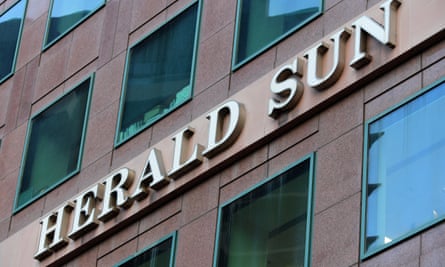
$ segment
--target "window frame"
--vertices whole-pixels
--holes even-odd
[[[162,119],[192,100],[194,91],[197,59],[202,13],[202,5],[203,1],[199,0],[193,0],[193,1],[168,18],[160,25],[144,35],[130,46],[128,48],[126,54],[126,60],[124,68],[124,75],[122,85],[119,108],[114,141],[114,146],[116,148],[133,138]],[[131,50],[157,31],[162,29],[165,25],[172,21],[189,8],[190,8],[197,3],[197,12],[194,41],[194,46],[190,74],[190,97],[182,103],[175,106],[163,114],[160,115],[146,123],[132,134],[122,139],[119,138],[124,111],[124,104],[126,98],[128,78],[130,66]]]
[[[16,186],[16,192],[14,202],[13,214],[15,214],[22,210],[34,202],[47,194],[80,172],[82,163],[84,148],[86,137],[91,103],[95,78],[95,73],[94,73],[78,82],[68,90],[44,107],[31,116],[28,122],[27,128],[21,161],[19,174],[18,178],[18,182]],[[83,121],[82,135],[80,143],[79,152],[76,169],[69,173],[65,176],[60,178],[56,183],[50,186],[46,190],[31,198],[19,206],[18,203],[21,186],[23,179],[25,161],[27,156],[30,143],[31,130],[34,118],[38,117],[42,113],[47,110],[60,101],[71,92],[78,88],[81,84],[90,79],[86,104],[85,105],[85,115]]]
[[[145,253],[159,245],[165,241],[171,238],[172,240],[170,258],[169,267],[173,267],[175,266],[177,242],[177,231],[174,231],[174,232],[167,235],[163,237],[157,241],[146,247],[140,251],[135,253],[115,264],[114,267],[119,267],[131,260]]]
[[[362,176],[362,196],[360,234],[360,260],[363,261],[391,247],[393,247],[413,236],[424,231],[440,222],[445,221],[445,215],[440,216],[437,218],[428,222],[417,228],[402,235],[388,243],[384,244],[373,250],[366,251],[366,242],[367,208],[368,179],[367,175],[368,171],[368,149],[369,137],[368,139],[369,128],[371,124],[388,115],[400,108],[421,97],[441,85],[445,85],[445,77],[444,77],[421,89],[417,92],[394,105],[388,108],[384,111],[366,121],[364,127],[363,157]]]
[[[237,4],[235,25],[234,38],[233,42],[232,63],[232,70],[233,72],[237,70],[263,53],[278,43],[305,26],[310,22],[323,14],[325,6],[325,0],[317,0],[320,2],[319,7],[320,7],[320,11],[309,17],[307,19],[296,25],[286,32],[271,41],[266,45],[251,55],[242,60],[237,61],[237,56],[238,50],[240,30],[241,18],[242,0],[237,0]]]
[[[0,76],[0,84],[1,84],[7,80],[15,74],[17,60],[20,48],[22,39],[22,35],[24,26],[24,22],[26,18],[27,9],[28,5],[28,0],[18,0],[12,5],[8,8],[2,12],[1,11],[0,17],[7,13],[9,11],[17,5],[22,1],[24,1],[25,8],[24,8],[21,21],[15,50],[14,55],[13,61],[11,67],[11,71],[2,78]]]
[[[307,207],[306,211],[307,215],[306,222],[305,247],[304,266],[307,267],[311,266],[312,233],[313,218],[314,214],[315,188],[315,163],[316,157],[314,152],[305,156],[264,180],[245,190],[239,194],[220,205],[218,209],[218,217],[217,222],[215,243],[214,250],[213,267],[218,267],[219,249],[221,234],[222,216],[222,209],[234,202],[278,177],[307,160],[309,161],[308,180],[308,191]]]
[[[42,45],[42,51],[46,51],[48,49],[56,43],[61,39],[67,35],[77,27],[97,12],[106,5],[107,1],[108,0],[100,0],[104,2],[100,5],[94,10],[93,10],[88,14],[75,23],[49,43],[47,43],[49,31],[51,16],[53,9],[54,1],[56,1],[57,0],[52,0],[50,1],[49,10],[47,16],[46,24],[45,28],[45,32]]]

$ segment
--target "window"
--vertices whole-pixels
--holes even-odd
[[[322,13],[322,0],[238,0],[237,23],[237,27],[235,39],[235,46],[233,60],[233,66],[236,68],[248,61],[303,25],[317,16]]]
[[[15,205],[17,211],[78,172],[80,168],[84,139],[86,128],[93,77],[89,77],[68,93],[51,105],[32,117],[28,126],[27,139],[24,150],[21,169],[20,180],[18,187]]]
[[[118,127],[116,138],[116,145],[120,144],[155,122],[190,99],[192,95],[195,56],[197,43],[198,6],[196,2],[148,36],[130,48],[127,57],[126,77],[124,82],[121,99],[121,104]]]
[[[23,25],[23,18],[25,13],[26,5],[26,1],[24,0],[19,1],[5,12],[0,15],[0,57],[0,83],[7,79],[13,74],[15,67],[16,60],[19,48],[19,41]]]
[[[294,266],[309,266],[310,259],[309,254],[311,221],[312,213],[312,176],[313,156],[309,156],[288,170],[221,207],[219,217],[219,227],[216,250],[215,266],[222,267],[265,266],[271,267]]]
[[[416,97],[366,123],[365,163],[363,204],[365,204],[363,213],[364,229],[362,229],[362,257],[366,257],[391,245],[445,218],[445,125],[442,120],[445,113],[445,82],[429,88]]]
[[[48,18],[46,36],[44,43],[44,48],[48,47],[71,30],[72,29],[83,21],[105,4],[106,0],[74,0],[76,1],[68,0],[52,0],[50,14]]]
[[[176,241],[176,232],[159,241],[155,244],[143,251],[120,263],[115,266],[117,267],[174,267],[174,249]]]

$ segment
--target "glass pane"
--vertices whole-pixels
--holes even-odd
[[[14,71],[14,64],[16,52],[19,46],[19,36],[25,9],[26,5],[26,1],[22,0],[0,16],[0,81],[10,74]]]
[[[436,220],[445,217],[445,125],[442,121],[443,114],[445,114],[445,83],[397,109],[369,125],[368,142],[367,203],[366,232],[366,251],[375,250],[398,239],[402,238]]]
[[[85,126],[85,117],[87,106],[90,83],[90,78],[81,84],[75,89],[45,110],[33,118],[29,130],[28,143],[18,198],[16,206],[21,206],[32,199],[44,193],[59,182],[66,178],[74,172],[78,170],[79,164],[79,157],[82,139]]]
[[[238,23],[237,40],[237,45],[235,59],[235,64],[238,64],[259,52],[286,34],[300,26],[308,20],[321,12],[321,0],[307,0],[303,1],[299,0],[240,0],[240,15]]]
[[[305,266],[306,239],[307,225],[307,220],[310,213],[307,209],[309,199],[309,175],[310,161],[307,160],[283,174],[261,186],[222,208],[217,267],[233,267],[256,266],[260,267]]]
[[[50,19],[48,27],[47,34],[46,45],[51,43],[58,38],[64,34],[90,14],[96,10],[106,2],[103,0],[53,0],[53,5],[51,11]]]
[[[195,47],[195,36],[198,6],[195,4],[142,41],[130,49],[125,89],[125,93],[118,140],[122,141],[132,136],[145,127],[180,105],[191,97],[191,77],[193,56]]]
[[[167,267],[171,266],[170,264],[172,252],[173,238],[169,238],[169,239],[133,258],[118,266],[121,267]]]

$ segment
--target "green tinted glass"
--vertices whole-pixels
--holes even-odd
[[[266,266],[271,267],[294,266],[307,266],[308,262],[307,255],[308,248],[307,243],[309,228],[308,222],[311,215],[310,206],[310,160],[308,159],[291,169],[232,202],[221,209],[219,239],[216,266],[223,267]]]
[[[85,133],[86,123],[86,116],[88,108],[88,101],[90,89],[91,77],[83,82],[72,91],[44,110],[32,118],[28,130],[27,145],[25,148],[25,155],[22,167],[21,180],[16,201],[16,207],[20,207],[43,194],[78,171],[80,166],[80,161],[81,149]]]
[[[369,124],[367,135],[367,170],[366,174],[367,182],[365,197],[366,203],[366,220],[364,232],[364,252],[368,254],[390,245],[438,220],[445,218],[445,125],[442,121],[443,114],[445,114],[445,84],[442,84],[381,117]]]
[[[236,37],[236,46],[234,52],[234,65],[238,65],[248,60],[276,42],[322,12],[322,0],[239,0]]]
[[[192,76],[194,52],[196,48],[195,35],[197,24],[198,3],[190,7],[130,49],[128,58],[126,79],[121,109],[120,121],[116,141],[119,143],[129,138],[188,100],[192,94]]]
[[[26,1],[22,0],[17,2],[16,4],[0,16],[0,82],[7,78],[14,72],[16,56],[19,48],[19,41],[26,5]]]
[[[100,7],[105,4],[105,0],[53,0],[52,3],[51,14],[50,12],[47,31],[47,36],[45,42],[45,46],[49,45],[55,41],[66,33],[75,26],[86,18]]]
[[[118,267],[168,267],[173,266],[173,259],[172,255],[173,245],[173,237],[171,237],[158,244],[130,259],[121,264],[118,265]]]

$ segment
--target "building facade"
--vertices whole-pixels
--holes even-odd
[[[358,266],[443,266],[445,261],[445,126],[441,119],[445,112],[445,7],[443,0],[312,0],[308,1],[270,0],[90,0],[74,1],[52,0],[0,0],[0,266]]]

